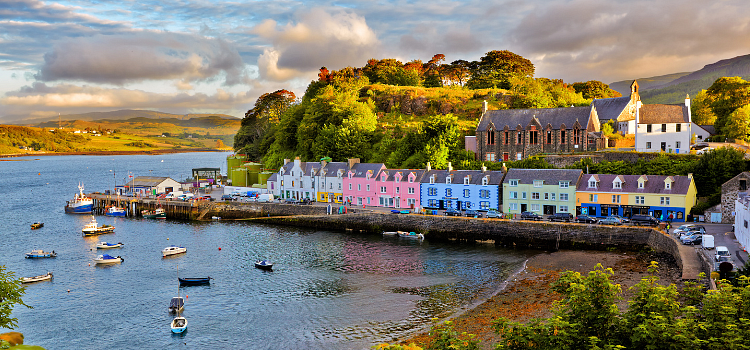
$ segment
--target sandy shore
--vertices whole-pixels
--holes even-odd
[[[647,273],[647,268],[650,261],[659,261],[659,277],[661,283],[667,285],[671,283],[679,284],[680,272],[672,258],[666,256],[632,252],[622,253],[586,251],[560,251],[552,253],[544,253],[534,256],[528,261],[525,269],[510,280],[507,286],[483,303],[457,316],[452,319],[455,330],[459,332],[466,332],[477,335],[483,349],[491,349],[495,343],[499,341],[492,328],[493,321],[501,317],[507,318],[514,321],[525,322],[531,319],[551,316],[551,305],[561,297],[550,290],[550,283],[556,281],[562,271],[571,270],[585,274],[592,270],[599,263],[608,268],[612,268],[614,272],[613,282],[622,285],[624,299],[621,303],[621,308],[627,306],[626,301],[631,294],[628,289],[639,282]],[[414,343],[425,348],[430,343],[430,337],[424,332],[400,342],[404,344]]]

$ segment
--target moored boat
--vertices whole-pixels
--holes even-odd
[[[105,214],[107,216],[118,217],[122,217],[126,216],[126,209],[115,206],[109,206],[106,211]]]
[[[186,253],[186,248],[173,245],[163,249],[162,252],[163,257],[184,253]]]
[[[47,274],[31,277],[22,277],[21,280],[22,283],[30,283],[48,280],[51,280],[53,276],[52,272],[48,272]]]
[[[177,334],[185,332],[187,328],[187,322],[186,318],[181,316],[178,316],[174,318],[170,324],[172,333],[177,333]]]
[[[158,208],[154,210],[143,210],[141,213],[144,218],[153,219],[164,219],[166,218],[166,214],[163,208]]]
[[[104,264],[119,263],[125,260],[121,256],[113,257],[107,254],[102,254],[104,255],[100,255],[93,261],[97,264]]]
[[[118,248],[122,247],[123,243],[122,242],[114,243],[103,242],[99,242],[96,246],[97,249],[107,249]]]
[[[266,260],[259,260],[255,262],[255,267],[259,269],[266,270],[272,270],[273,266],[273,263]]]
[[[385,231],[381,234],[384,236],[397,236],[398,234],[398,232],[394,231]]]
[[[170,302],[170,304],[168,308],[168,311],[172,313],[178,313],[182,311],[183,311],[185,303],[184,304],[184,299],[178,295],[177,297],[173,297]]]
[[[410,232],[402,231],[398,231],[398,233],[399,237],[403,238],[414,239],[424,239],[424,235],[420,233]]]
[[[78,184],[79,193],[75,194],[74,199],[67,201],[65,208],[65,213],[78,214],[91,213],[93,208],[93,200],[85,196],[83,192],[84,188],[83,184]]]
[[[31,228],[32,230],[42,228],[44,225],[44,223],[36,222],[32,224],[31,223]]]
[[[90,222],[83,227],[82,231],[85,236],[96,235],[113,232],[116,227],[109,225],[103,225],[99,226],[94,216],[92,216]]]
[[[199,278],[180,278],[178,277],[179,284],[182,285],[195,285],[210,284],[210,281],[211,277]]]
[[[51,258],[56,257],[56,252],[55,254],[54,250],[51,252],[44,252],[44,251],[40,249],[36,249],[29,253],[26,253],[26,258]]]

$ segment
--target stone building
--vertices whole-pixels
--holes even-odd
[[[606,139],[601,135],[598,115],[595,106],[536,109],[487,110],[486,103],[476,131],[476,156],[483,161],[518,160],[540,153],[566,153],[592,151],[606,148]]]
[[[750,179],[750,172],[743,172],[722,184],[721,197],[721,215],[720,222],[725,224],[730,223],[734,223],[735,219],[735,213],[736,211],[735,204],[738,198],[747,196],[748,192],[748,183]]]

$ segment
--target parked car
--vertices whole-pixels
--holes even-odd
[[[461,216],[461,212],[458,211],[454,209],[450,208],[448,209],[446,209],[444,213],[445,216]]]
[[[303,198],[302,200],[298,202],[298,204],[307,205],[312,205],[314,201],[308,198]]]
[[[223,201],[233,201],[236,199],[231,195],[225,194],[223,195],[222,195],[220,199]]]
[[[659,220],[649,215],[633,215],[631,218],[631,222],[635,225],[644,225],[655,226],[659,224]]]
[[[565,222],[571,222],[574,218],[574,216],[570,213],[555,213],[555,214],[548,216],[548,220],[552,222],[554,221]]]
[[[696,233],[695,234],[681,238],[682,245],[683,244],[687,245],[691,245],[700,244],[702,241],[702,234]]]
[[[684,232],[688,231],[691,228],[697,226],[694,224],[684,224],[673,230],[673,233],[679,236],[680,235]]]
[[[487,218],[501,218],[501,214],[494,210],[489,210],[486,215]]]
[[[696,154],[701,155],[701,154],[705,154],[709,152],[714,150],[714,148],[710,147],[706,147],[701,149],[700,149],[696,151]]]
[[[620,219],[621,222],[624,223],[629,223],[631,222],[630,219],[622,217],[623,216],[617,215],[609,215],[610,217],[614,217]]]
[[[580,223],[590,223],[594,224],[598,222],[598,219],[587,215],[579,215],[575,217],[575,222]]]
[[[725,266],[724,269],[726,272],[734,270],[735,267],[733,259],[729,256],[721,256],[715,263],[714,270],[716,271],[720,271],[722,270],[722,266]]]
[[[285,204],[296,204],[299,202],[296,199],[292,198],[286,198],[284,201]]]
[[[717,246],[716,248],[715,257],[715,261],[719,261],[721,257],[729,257],[732,255],[731,254],[726,246]]]
[[[474,217],[479,218],[483,217],[482,213],[475,210],[469,209],[470,210],[466,210],[465,215],[467,217]]]
[[[540,215],[536,213],[526,211],[528,212],[522,212],[521,215],[521,219],[524,220],[534,220],[538,221],[543,220],[543,217]]]
[[[618,218],[613,216],[609,216],[599,221],[599,224],[606,225],[622,225],[622,220],[621,220]]]

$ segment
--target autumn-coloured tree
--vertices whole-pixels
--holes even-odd
[[[457,60],[452,62],[444,67],[445,74],[444,75],[446,82],[451,85],[460,86],[464,86],[470,77],[470,62],[463,60]]]
[[[471,77],[467,83],[468,87],[473,89],[490,88],[498,88],[509,89],[511,86],[511,78],[515,77],[518,78],[533,77],[535,70],[534,66],[528,59],[507,50],[494,50],[489,52],[481,58],[479,62],[471,62],[470,67]]]
[[[329,83],[330,83],[330,74],[329,70],[325,67],[321,67],[318,76],[318,80],[322,82]]]
[[[442,63],[445,59],[445,54],[435,54],[428,62],[424,64],[424,80],[423,85],[426,87],[442,87],[444,80],[444,66]]]
[[[572,86],[576,92],[582,94],[583,98],[588,99],[596,99],[605,98],[622,97],[621,93],[611,89],[608,85],[600,81],[592,80],[585,82],[577,82],[572,84]]]

